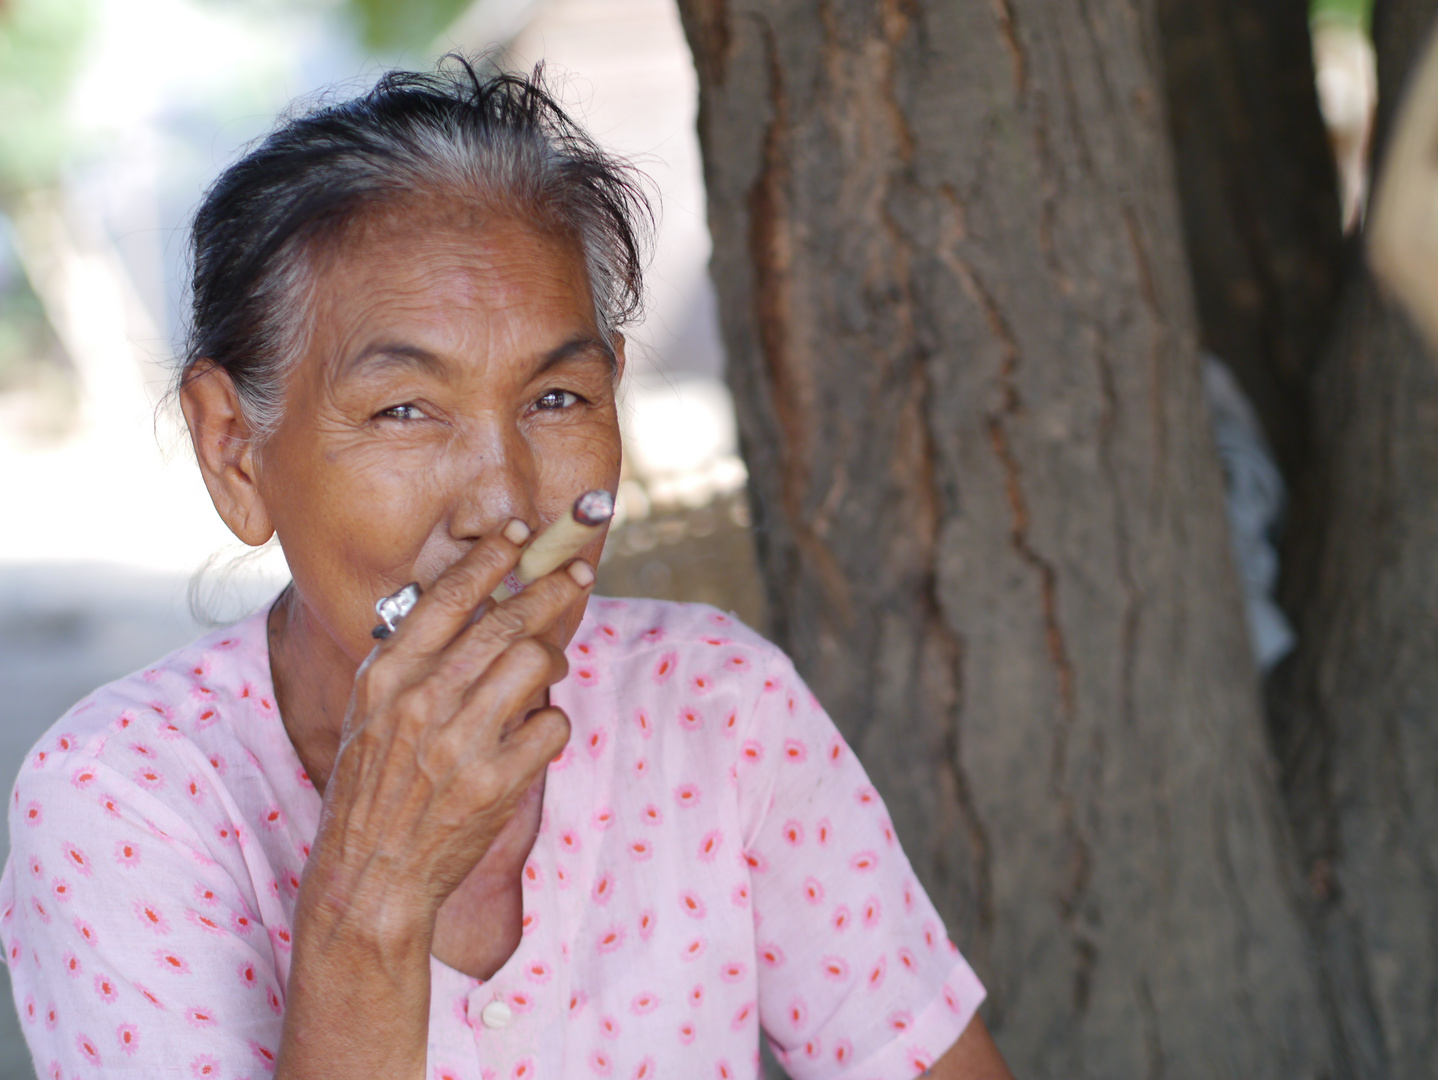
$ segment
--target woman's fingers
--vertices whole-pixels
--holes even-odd
[[[395,656],[421,657],[437,653],[468,625],[474,613],[515,565],[530,534],[528,526],[518,519],[512,519],[503,529],[476,542],[469,551],[441,574],[422,596],[383,650]]]

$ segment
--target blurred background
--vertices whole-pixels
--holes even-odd
[[[279,549],[244,552],[212,510],[166,390],[184,318],[187,222],[207,184],[290,103],[331,87],[359,92],[389,66],[425,67],[444,51],[501,48],[500,63],[522,69],[544,59],[566,102],[605,146],[636,161],[654,181],[662,207],[647,317],[633,332],[624,405],[626,461],[618,518],[599,576],[603,592],[710,601],[762,627],[764,617],[712,286],[700,156],[695,132],[696,74],[671,0],[5,0],[0,0],[0,771],[12,777],[25,750],[78,697],[189,640],[208,622],[235,619],[271,597],[287,578]],[[1376,90],[1364,0],[1318,0],[1312,11],[1319,96],[1340,167],[1346,227],[1361,222],[1368,188],[1364,165]],[[0,1080],[32,1075],[12,1011],[0,1007]]]

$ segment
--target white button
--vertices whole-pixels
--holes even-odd
[[[480,1018],[485,1027],[493,1029],[507,1027],[513,1019],[513,1013],[510,1007],[506,1002],[499,1000],[494,1000],[485,1005],[481,1011]]]

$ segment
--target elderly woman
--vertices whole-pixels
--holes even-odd
[[[178,385],[203,479],[224,522],[248,545],[279,537],[294,579],[270,608],[90,695],[37,744],[14,787],[0,926],[23,1027],[41,1076],[341,1078],[754,1077],[760,1025],[793,1076],[812,1077],[1008,1076],[975,1011],[984,994],[914,877],[862,769],[782,654],[727,615],[706,607],[589,598],[602,538],[504,603],[485,603],[534,535],[588,489],[614,489],[621,465],[615,394],[625,361],[620,326],[638,310],[641,197],[629,173],[580,133],[533,78],[479,76],[458,62],[430,75],[390,74],[362,98],[289,119],[216,182],[194,221],[193,331]],[[374,644],[374,602],[414,580],[424,594],[391,637]]]

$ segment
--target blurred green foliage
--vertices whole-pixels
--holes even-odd
[[[94,15],[91,0],[0,0],[0,116],[5,117],[0,126],[0,203],[14,198],[17,193],[54,182],[68,145],[70,127],[67,122],[70,83],[78,69]]]
[[[349,0],[349,5],[359,17],[364,44],[377,52],[395,52],[428,45],[469,5],[470,0]]]
[[[1341,22],[1360,27],[1367,31],[1371,25],[1372,7],[1373,0],[1310,0],[1310,19],[1314,21],[1320,20]]]

